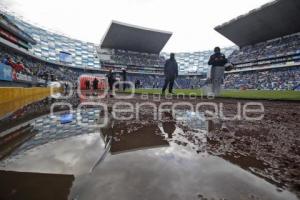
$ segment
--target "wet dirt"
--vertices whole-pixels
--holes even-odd
[[[237,165],[275,185],[278,191],[282,191],[288,189],[296,193],[299,198],[300,194],[300,102],[262,101],[254,101],[262,103],[265,110],[263,119],[258,121],[239,120],[227,121],[222,122],[226,128],[215,126],[214,130],[210,131],[205,136],[205,140],[197,134],[199,131],[189,125],[177,121],[177,126],[181,128],[183,132],[177,133],[173,141],[177,144],[183,146],[190,146],[190,148],[199,154],[206,152],[210,155],[222,157],[232,163]],[[168,99],[152,100],[158,105],[167,102],[189,102],[194,105],[200,102],[208,102],[223,103],[225,108],[224,113],[228,116],[232,116],[236,114],[237,110],[237,103],[245,104],[252,101],[248,100],[219,99],[211,100],[204,99],[188,100],[178,99]],[[138,96],[137,101],[133,100],[126,101],[133,103],[143,102],[141,96]],[[162,118],[168,123],[176,121],[166,116]],[[211,108],[203,108],[202,111],[211,110]],[[145,115],[146,121],[151,122],[152,114],[149,121]],[[143,110],[141,113],[152,112]]]
[[[74,175],[62,175],[33,173],[29,173],[8,171],[0,171],[0,200],[18,200],[22,199],[27,200],[40,200],[67,199],[70,191],[70,187],[71,187],[74,180]]]
[[[265,117],[259,121],[236,120],[222,122],[224,126],[216,124],[211,131],[207,131],[207,122],[202,120],[205,110],[212,108],[203,108],[200,115],[191,112],[183,106],[175,117],[168,111],[162,113],[162,120],[153,118],[153,108],[145,106],[140,109],[139,120],[113,120],[111,111],[109,115],[110,119],[107,127],[92,129],[86,129],[76,126],[52,125],[51,121],[47,122],[48,132],[38,128],[38,124],[34,124],[39,133],[19,147],[9,156],[0,162],[0,166],[2,170],[61,174],[74,174],[75,178],[69,195],[71,199],[222,199],[299,199],[300,192],[300,102],[261,101],[265,108]],[[115,103],[120,101],[134,104],[138,103],[151,102],[157,105],[167,102],[177,103],[185,101],[195,105],[199,102],[210,102],[223,103],[226,115],[235,115],[237,102],[245,103],[250,101],[241,100],[217,99],[213,100],[201,99],[144,99],[139,96],[129,100],[105,99],[110,111]],[[35,112],[30,109],[31,104],[21,116],[22,122],[42,115]],[[48,99],[35,104],[46,110],[43,114],[48,111],[52,101]],[[13,127],[17,123],[4,119],[0,123],[6,127]],[[74,97],[71,101],[75,108],[81,100]],[[88,113],[87,123],[96,122]],[[9,119],[19,119],[12,113]],[[7,194],[1,191],[2,196]]]

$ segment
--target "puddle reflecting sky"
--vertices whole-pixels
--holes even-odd
[[[108,125],[104,128],[97,127],[98,119],[100,111],[96,109],[89,109],[81,114],[73,112],[73,123],[61,124],[58,119],[60,115],[53,117],[47,115],[33,120],[31,127],[36,131],[35,135],[21,145],[5,159],[0,162],[0,170],[54,174],[66,174],[75,175],[75,179],[71,188],[70,197],[74,199],[92,200],[97,199],[210,199],[267,199],[274,200],[287,199],[292,200],[298,198],[288,190],[279,192],[277,187],[264,179],[247,170],[247,165],[243,166],[231,156],[213,156],[206,150],[209,143],[207,139],[206,123],[202,119],[202,115],[189,112],[179,112],[175,119],[167,112],[163,121],[154,121],[144,117],[142,121],[118,121],[110,120]],[[0,198],[4,195],[0,188]],[[83,125],[77,125],[79,120]],[[264,167],[257,164],[258,167]]]

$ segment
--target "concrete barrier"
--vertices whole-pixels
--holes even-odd
[[[49,96],[50,95],[51,89],[48,87],[34,87],[30,88],[14,87],[1,87],[0,90],[0,104],[21,99],[32,96],[45,94],[45,96]],[[61,89],[57,88],[54,88],[56,89],[53,91],[57,92]]]

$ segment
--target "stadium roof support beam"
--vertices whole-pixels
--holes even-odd
[[[152,29],[142,27],[128,24],[116,21],[112,21],[108,29],[101,42],[100,46],[101,48],[126,50],[138,52],[142,52],[158,54],[163,48],[172,35],[172,33],[170,32]]]
[[[233,42],[240,47],[257,43],[300,32],[300,0],[276,0],[268,3],[257,9],[253,10],[246,14],[238,17],[222,25],[215,27],[215,30]]]

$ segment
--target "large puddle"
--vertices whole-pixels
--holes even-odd
[[[106,127],[99,128],[101,112],[98,108],[88,108],[80,112],[75,111],[71,112],[71,122],[62,124],[60,120],[62,115],[67,112],[58,112],[55,116],[45,115],[36,118],[32,118],[30,122],[13,131],[27,136],[20,137],[18,146],[14,144],[14,149],[6,154],[0,162],[0,199],[78,199],[89,200],[102,199],[106,200],[117,199],[173,199],[192,199],[237,200],[244,199],[289,200],[298,199],[296,195],[289,191],[281,189],[279,185],[255,173],[250,169],[257,168],[264,169],[264,165],[254,158],[237,155],[211,155],[207,146],[212,145],[208,137],[207,122],[203,120],[203,115],[185,111],[179,112],[174,119],[171,114],[165,113],[164,120],[157,121],[149,119],[145,116],[139,121],[119,121],[110,119]]]

